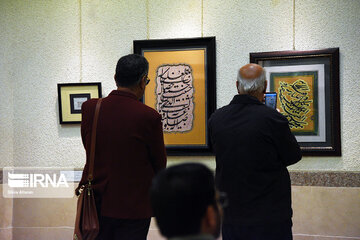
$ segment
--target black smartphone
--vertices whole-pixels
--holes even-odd
[[[274,109],[276,109],[277,101],[277,93],[275,92],[266,92],[265,95],[265,105]]]

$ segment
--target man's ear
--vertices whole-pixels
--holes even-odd
[[[144,75],[139,83],[139,87],[142,89],[145,89],[146,83],[146,79]]]
[[[116,74],[114,74],[114,80],[117,87],[119,87],[117,82],[116,79]]]
[[[217,226],[217,214],[215,209],[213,205],[209,205],[206,210],[205,216],[203,217],[202,228],[203,232],[206,233],[212,233],[212,232]]]
[[[265,80],[264,85],[264,94],[266,91],[268,82],[266,81],[268,80]]]
[[[240,82],[236,81],[236,88],[238,93],[240,93],[239,88],[239,83]]]

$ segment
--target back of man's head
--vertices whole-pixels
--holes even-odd
[[[238,83],[238,90],[240,94],[244,94],[255,95],[263,92],[266,85],[265,84],[265,72],[264,70],[260,65],[251,63],[252,64],[243,65],[245,66],[241,67],[238,73],[237,79]]]
[[[160,172],[154,180],[151,189],[151,201],[154,214],[161,233],[167,238],[176,237],[199,234],[201,230],[201,223],[209,205],[213,205],[217,209],[215,197],[215,193],[214,178],[212,173],[205,165],[194,163],[188,163],[170,167]]]
[[[139,83],[143,76],[145,76],[148,72],[149,65],[147,60],[142,56],[137,54],[130,54],[125,56],[124,56],[119,59],[116,67],[115,80],[118,87],[128,87],[126,88],[132,87]]]

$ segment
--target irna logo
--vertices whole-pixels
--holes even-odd
[[[57,174],[41,173],[21,174],[17,174],[8,172],[8,183],[9,187],[16,188],[34,188],[41,187],[45,188],[50,186],[53,187],[64,187],[68,188],[69,186],[67,182],[66,178],[64,174]]]

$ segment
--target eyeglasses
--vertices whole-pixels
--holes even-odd
[[[145,84],[148,85],[150,81],[150,80],[147,75],[145,79],[146,79],[146,80]]]
[[[226,208],[228,206],[228,202],[229,203],[227,194],[224,192],[222,192],[216,191],[216,195],[214,203],[215,204],[218,206],[221,206],[222,209]]]
[[[224,192],[219,192],[219,193],[218,197],[219,196],[218,200],[219,204],[223,207],[221,208],[226,208],[228,206],[228,202],[229,203],[227,194]]]

